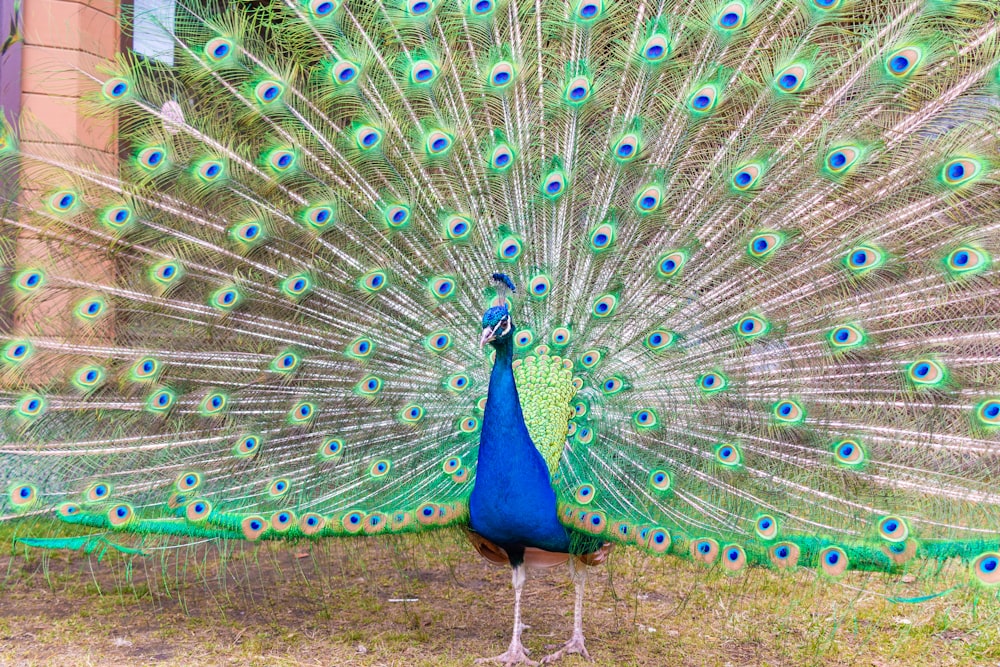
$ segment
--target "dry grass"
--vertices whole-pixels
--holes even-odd
[[[50,665],[470,665],[473,657],[500,653],[508,640],[512,598],[507,570],[489,566],[454,532],[394,539],[367,539],[295,545],[232,546],[223,568],[218,544],[160,551],[148,557],[129,560],[113,553],[103,557],[18,550],[0,561],[0,665]],[[788,575],[758,569],[733,578],[674,558],[654,558],[628,550],[617,550],[608,565],[592,571],[585,606],[588,646],[597,665],[866,665],[980,665],[1000,663],[1000,608],[994,591],[965,587],[965,570],[957,567],[934,580],[853,573],[836,583],[804,570]],[[525,595],[525,643],[537,658],[567,639],[572,621],[572,588],[563,569],[531,573]],[[885,595],[915,597],[957,585],[957,591],[917,604],[889,603]],[[573,656],[564,665],[586,664]]]

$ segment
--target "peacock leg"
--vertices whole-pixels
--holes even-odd
[[[553,663],[567,655],[575,653],[579,654],[588,661],[591,659],[585,646],[583,630],[583,599],[587,575],[586,566],[577,562],[576,558],[571,558],[569,562],[571,578],[574,582],[576,595],[574,609],[574,627],[572,637],[558,650],[542,659],[543,664]]]
[[[526,569],[524,563],[513,567],[512,580],[515,595],[513,631],[511,642],[506,653],[490,658],[478,658],[475,663],[500,663],[507,666],[519,664],[538,665],[539,663],[528,658],[528,650],[524,648],[521,642],[521,634],[523,627],[520,614],[520,602],[522,590],[526,579]]]

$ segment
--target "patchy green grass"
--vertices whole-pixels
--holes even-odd
[[[473,657],[498,654],[507,646],[512,604],[508,570],[485,564],[455,531],[415,536],[278,545],[207,544],[150,552],[149,557],[97,556],[12,548],[0,560],[0,664],[47,665],[365,665],[436,666],[471,665]],[[588,646],[597,665],[762,665],[979,665],[1000,663],[1000,607],[995,592],[966,586],[966,569],[952,564],[934,579],[929,565],[901,578],[854,572],[835,582],[807,570],[786,574],[757,569],[734,577],[673,558],[657,558],[619,548],[606,565],[592,570],[584,608]],[[525,643],[536,658],[556,648],[571,631],[573,592],[564,568],[530,573],[524,599]],[[890,602],[886,596],[916,597],[955,587],[949,594],[916,604]],[[576,655],[563,661],[568,666],[586,664]]]

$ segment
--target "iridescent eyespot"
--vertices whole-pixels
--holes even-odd
[[[19,291],[29,293],[34,292],[41,288],[46,282],[46,275],[43,271],[36,269],[26,269],[15,274],[13,284]]]
[[[321,458],[325,460],[333,460],[338,459],[343,456],[344,444],[340,438],[326,438],[321,445],[318,453]]]
[[[784,240],[783,235],[773,232],[765,232],[758,234],[751,238],[748,244],[748,252],[752,258],[758,259],[762,259],[771,255],[777,248],[781,246]]]
[[[601,386],[601,390],[607,395],[613,395],[618,393],[625,388],[625,383],[619,376],[612,376],[604,381]]]
[[[206,395],[201,402],[199,406],[199,413],[203,416],[215,416],[224,412],[228,404],[228,396],[220,392],[213,392]]]
[[[990,256],[983,250],[970,246],[961,246],[948,254],[944,260],[947,271],[954,276],[975,274],[989,268],[991,261]]]
[[[635,427],[641,429],[648,429],[655,428],[658,424],[658,418],[656,413],[653,409],[645,408],[637,411],[633,414],[632,422]]]
[[[921,359],[911,363],[907,368],[907,376],[912,383],[918,386],[925,387],[939,385],[943,384],[946,379],[947,374],[944,366],[934,360],[928,359]]]
[[[550,338],[552,345],[559,347],[563,347],[569,344],[572,338],[572,331],[567,327],[558,327],[552,331]]]
[[[508,236],[501,240],[497,247],[496,253],[498,258],[502,261],[511,262],[516,260],[520,257],[522,250],[522,246],[520,240],[513,236]]]
[[[673,251],[659,258],[657,265],[657,270],[659,277],[666,279],[672,278],[679,273],[685,264],[688,258],[686,253],[682,251]]]
[[[847,466],[856,467],[864,463],[866,459],[866,453],[861,443],[853,439],[844,439],[833,444],[833,450],[836,461],[841,464]]]
[[[411,215],[411,210],[407,205],[398,203],[387,206],[383,212],[383,216],[386,223],[390,228],[399,229],[405,227],[409,223]]]
[[[981,555],[974,560],[972,564],[973,575],[982,583],[992,585],[1000,583],[1000,554],[993,552],[989,552]]]
[[[307,401],[302,401],[293,406],[288,415],[288,423],[295,425],[304,424],[310,422],[314,417],[317,410],[314,403]]]
[[[592,230],[589,238],[591,249],[595,252],[599,253],[611,248],[615,242],[616,230],[614,225],[607,223],[603,223]]]
[[[147,171],[151,172],[157,170],[166,163],[166,150],[161,146],[150,146],[139,151],[136,157],[136,161],[138,165]]]
[[[608,294],[600,297],[593,302],[591,312],[594,317],[601,318],[607,317],[613,314],[618,304],[618,300],[616,296],[612,294]]]
[[[376,293],[383,289],[388,283],[385,272],[379,270],[375,270],[363,275],[359,280],[358,284],[361,289],[370,293]]]
[[[669,490],[672,484],[672,480],[670,475],[667,471],[658,469],[651,472],[649,476],[649,485],[655,490],[661,492]]]
[[[428,286],[431,293],[434,297],[440,301],[444,301],[455,295],[456,290],[456,281],[454,277],[450,276],[440,276],[432,279]]]
[[[515,153],[507,143],[500,143],[493,148],[490,157],[490,165],[492,169],[502,172],[507,171],[513,165],[515,157]]]
[[[427,134],[425,141],[425,149],[428,155],[433,156],[444,156],[449,152],[453,144],[453,137],[450,135],[440,130],[435,130]]]
[[[898,517],[892,516],[888,516],[879,521],[878,528],[880,536],[888,541],[897,543],[905,541],[908,536],[908,527],[904,520]]]
[[[64,190],[56,192],[48,197],[47,206],[53,213],[68,213],[73,211],[79,201],[79,197],[75,192],[68,190]]]
[[[267,492],[271,497],[280,497],[286,494],[290,488],[290,484],[288,480],[283,478],[275,479],[269,484]]]
[[[748,192],[754,189],[757,185],[763,170],[761,165],[756,163],[749,163],[736,170],[732,177],[732,187],[739,192]]]
[[[548,295],[551,287],[550,279],[546,275],[542,274],[532,278],[528,286],[528,294],[532,297],[539,299],[543,298]]]
[[[176,401],[177,394],[169,389],[161,389],[151,393],[147,399],[146,406],[147,410],[154,413],[161,414],[168,412],[172,408]]]
[[[921,51],[919,48],[910,46],[899,49],[889,54],[885,62],[886,72],[895,79],[903,79],[914,73],[922,58]]]
[[[189,492],[199,487],[202,481],[202,478],[200,474],[196,472],[182,472],[175,481],[175,488],[181,492]]]
[[[9,487],[7,498],[15,509],[22,510],[29,508],[37,500],[38,494],[37,488],[33,485],[29,484],[15,484]]]
[[[777,522],[773,516],[764,514],[758,517],[755,523],[754,529],[757,536],[764,540],[772,540],[776,538],[778,533],[778,526]]]
[[[531,345],[533,341],[533,333],[529,330],[519,330],[515,337],[515,346],[521,349],[525,348]]]
[[[102,94],[108,101],[120,101],[126,98],[130,91],[130,84],[126,79],[119,77],[115,77],[106,81],[102,86]]]
[[[706,564],[710,564],[714,563],[719,553],[719,545],[714,539],[704,538],[692,540],[690,547],[690,551],[691,557],[695,560]]]
[[[637,133],[632,132],[622,136],[612,148],[612,154],[615,159],[622,163],[627,163],[633,160],[640,154],[641,148],[641,140]]]
[[[262,105],[269,105],[280,101],[284,93],[285,88],[281,82],[274,80],[264,80],[255,85],[253,92],[254,96],[258,103]]]
[[[382,141],[383,135],[381,130],[372,126],[366,125],[361,125],[355,133],[355,140],[358,147],[364,151],[369,151],[376,148]]]
[[[665,553],[669,548],[671,544],[671,539],[669,534],[665,529],[657,527],[651,529],[647,532],[643,546],[656,553]]]
[[[318,534],[323,530],[326,521],[324,517],[316,513],[311,512],[303,515],[299,521],[299,530],[304,534],[308,536],[313,536]]]
[[[76,371],[73,376],[72,383],[79,389],[87,391],[96,388],[103,384],[106,377],[106,371],[100,366],[93,365],[91,366],[86,366]]]
[[[564,102],[573,106],[579,106],[586,102],[589,98],[592,91],[591,89],[592,85],[590,80],[585,76],[578,76],[573,78],[566,84],[563,95]]]
[[[48,406],[46,399],[42,396],[38,394],[28,394],[21,397],[16,404],[15,412],[19,416],[26,419],[32,420],[39,417],[44,414]]]
[[[133,381],[143,381],[153,379],[157,376],[162,369],[161,363],[155,357],[143,357],[136,362],[132,367],[130,372],[130,376]]]
[[[239,290],[234,287],[226,287],[213,292],[209,301],[210,305],[219,310],[225,312],[235,309],[242,301],[242,296]]]
[[[562,170],[556,170],[549,173],[542,181],[541,188],[543,196],[551,200],[557,199],[564,193],[566,186],[566,180]]]
[[[743,569],[746,564],[746,554],[742,547],[735,545],[727,545],[722,550],[723,555],[721,562],[724,568],[731,572],[737,572]]]
[[[512,63],[506,61],[502,61],[493,65],[488,76],[488,82],[494,89],[502,90],[506,88],[513,82],[515,75],[515,71]]]
[[[716,108],[719,92],[717,87],[713,84],[706,84],[697,89],[688,97],[687,104],[688,109],[697,116],[705,115],[712,112]]]
[[[213,63],[217,64],[222,62],[232,55],[234,48],[234,43],[230,40],[223,37],[217,37],[207,41],[203,50],[204,55]]]
[[[424,414],[424,410],[420,405],[411,404],[403,408],[400,413],[399,416],[401,420],[407,423],[419,423],[423,418]]]
[[[697,387],[704,393],[714,393],[722,391],[728,388],[729,382],[724,374],[716,372],[704,373],[697,378]]]
[[[266,155],[265,164],[276,174],[280,175],[293,170],[297,162],[297,156],[293,151],[286,149],[275,149]]]
[[[797,565],[800,553],[799,547],[793,543],[789,542],[777,543],[769,549],[768,553],[771,563],[779,569],[790,569]]]
[[[333,208],[329,206],[312,206],[301,212],[301,218],[303,222],[317,231],[325,230],[333,221]]]
[[[740,450],[735,444],[729,443],[722,443],[715,446],[714,450],[716,461],[721,464],[728,467],[734,467],[739,466],[742,462],[742,454]]]
[[[773,80],[774,89],[782,93],[796,93],[803,90],[808,72],[805,66],[801,64],[792,64],[777,72]]]
[[[313,284],[311,276],[305,273],[300,273],[288,277],[281,281],[279,287],[284,295],[294,300],[297,300],[310,294],[313,288]]]
[[[16,339],[9,342],[3,347],[2,356],[5,362],[12,365],[19,365],[31,358],[35,349],[29,340]]]
[[[332,15],[336,12],[340,5],[339,1],[333,0],[309,0],[309,9],[312,17],[318,19],[327,17]]]
[[[654,184],[643,186],[636,195],[633,202],[636,212],[642,215],[647,215],[657,211],[659,209],[663,194],[661,186]]]
[[[246,435],[239,439],[233,446],[233,454],[239,457],[245,457],[253,455],[259,450],[262,441],[260,436],[256,435]]]
[[[285,510],[273,514],[271,518],[271,527],[278,532],[284,532],[296,524],[296,518],[293,512]]]
[[[832,546],[824,549],[820,552],[819,557],[821,570],[826,574],[830,576],[838,576],[844,573],[848,567],[848,559],[844,550],[838,547]]]
[[[451,391],[460,392],[466,390],[471,384],[469,376],[463,373],[452,375],[445,379],[444,386]]]
[[[596,497],[596,490],[592,484],[583,484],[578,486],[574,494],[574,499],[581,504],[588,504]]]
[[[364,395],[375,395],[382,389],[382,382],[380,378],[373,376],[368,376],[360,381],[357,386],[357,390]]]
[[[580,0],[576,7],[575,14],[576,18],[585,23],[589,23],[595,21],[600,18],[604,10],[604,5],[602,0]]]
[[[580,357],[580,365],[586,369],[592,369],[601,361],[602,355],[600,351],[595,349],[591,349],[584,352]]]
[[[573,408],[573,418],[581,418],[586,416],[589,410],[586,402],[579,400],[574,403],[571,407]]]
[[[245,539],[252,541],[256,540],[269,528],[269,524],[261,516],[253,515],[254,516],[245,517],[240,523],[241,532]]]
[[[846,145],[829,150],[824,159],[824,167],[828,173],[834,176],[845,174],[857,163],[861,155],[861,151],[857,146]]]
[[[716,26],[723,31],[727,32],[736,30],[744,26],[746,9],[741,2],[730,2],[717,14],[716,21]]]
[[[459,429],[464,433],[473,433],[477,431],[479,427],[479,421],[475,417],[470,416],[459,419]]]
[[[1000,426],[1000,398],[992,398],[984,401],[977,405],[974,412],[976,418],[981,425],[989,427],[996,427]]]
[[[434,7],[434,5],[431,0],[408,0],[407,5],[407,10],[410,15],[416,17],[423,16],[429,13]]]
[[[844,0],[812,0],[812,6],[821,11],[828,12],[837,9]]]
[[[864,273],[884,265],[886,260],[885,253],[879,249],[871,245],[858,245],[848,253],[844,260],[845,267],[857,274]]]
[[[769,332],[771,324],[762,318],[752,315],[747,315],[740,319],[735,326],[735,331],[740,338],[750,339],[759,337]]]
[[[581,427],[574,435],[574,441],[582,445],[590,445],[593,441],[595,436],[593,429],[586,427]]]
[[[446,350],[451,346],[452,340],[450,334],[444,331],[438,331],[430,334],[426,339],[426,347],[435,352],[441,352]]]
[[[264,240],[265,238],[265,232],[263,224],[257,221],[250,221],[238,224],[230,228],[229,233],[231,238],[238,243],[244,246],[252,246]]]
[[[453,456],[446,459],[442,465],[444,473],[449,475],[453,474],[461,468],[462,462],[460,457],[456,456]]]
[[[375,478],[383,477],[390,471],[391,465],[390,461],[386,459],[382,459],[373,463],[369,471],[370,475]]]
[[[351,342],[345,351],[350,356],[360,359],[365,359],[371,356],[375,349],[375,343],[370,338],[364,337],[360,337]]]
[[[355,82],[361,70],[359,64],[347,60],[340,60],[335,63],[331,69],[331,77],[335,84],[342,85],[346,85]]]
[[[460,215],[454,214],[447,217],[444,221],[444,233],[446,238],[450,240],[457,241],[466,240],[469,236],[473,227],[472,219]]]
[[[653,65],[658,64],[664,61],[669,57],[671,49],[669,38],[663,34],[652,34],[643,45],[640,50],[643,59],[649,64]]]
[[[494,5],[492,0],[469,0],[467,6],[468,11],[473,16],[479,18],[488,16],[494,10]]]
[[[122,503],[111,507],[106,514],[108,521],[112,528],[119,528],[124,526],[130,522],[134,516],[134,510],[130,505]]]
[[[862,345],[866,342],[866,337],[863,331],[859,328],[852,325],[845,325],[832,329],[827,335],[827,342],[835,349],[846,349],[858,347]]]
[[[777,422],[788,424],[796,424],[801,423],[805,420],[806,414],[800,404],[792,400],[783,400],[775,403],[772,407],[772,415]]]
[[[980,176],[983,170],[983,164],[978,160],[967,157],[961,157],[950,160],[942,168],[940,174],[940,178],[943,183],[950,187],[957,187],[968,183]]]
[[[219,160],[204,160],[196,164],[193,171],[199,180],[204,183],[212,183],[217,181],[225,175],[225,163]]]
[[[282,373],[291,373],[295,371],[300,367],[302,360],[301,356],[297,353],[291,350],[285,350],[278,354],[270,363],[269,367],[271,371]]]
[[[95,482],[90,484],[84,492],[84,498],[85,502],[97,502],[104,501],[112,495],[113,488],[108,482]]]

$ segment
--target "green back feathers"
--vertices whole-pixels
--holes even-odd
[[[525,422],[533,442],[545,460],[552,475],[556,472],[565,446],[569,419],[573,414],[571,401],[576,392],[572,382],[572,363],[554,355],[540,354],[539,356],[529,355],[515,362],[514,374]]]

